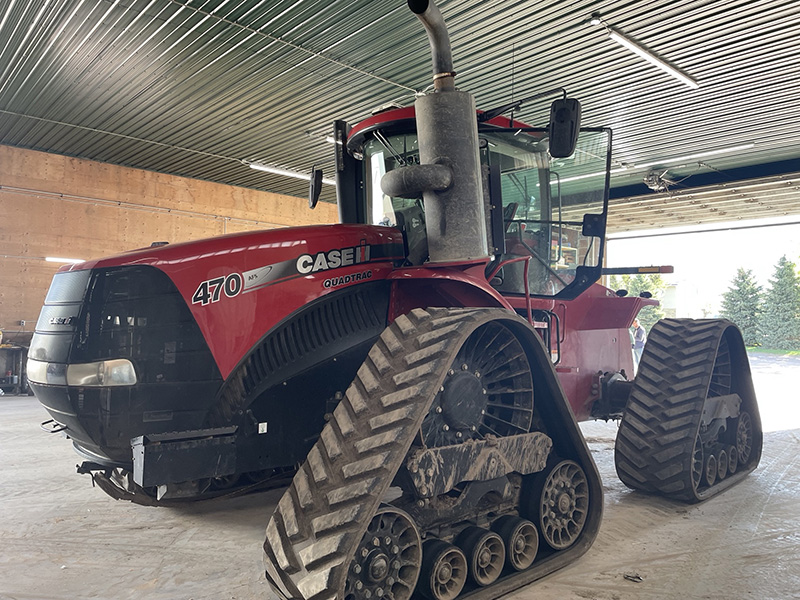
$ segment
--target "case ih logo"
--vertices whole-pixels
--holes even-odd
[[[254,291],[289,277],[293,277],[369,262],[371,254],[371,246],[363,243],[357,246],[335,249],[313,255],[303,254],[297,258],[261,267],[240,273],[235,272],[203,281],[198,286],[192,297],[192,304],[206,305],[215,303],[225,298],[234,298],[240,294]],[[336,287],[371,277],[373,272],[368,271],[369,275],[362,273],[340,278],[325,280],[324,287]],[[381,255],[382,248],[378,247],[378,254]]]
[[[69,326],[74,322],[75,318],[73,315],[68,317],[52,317],[48,320],[50,325],[60,325]]]
[[[370,261],[370,245],[363,244],[358,246],[339,249],[334,249],[327,252],[321,252],[314,255],[306,254],[302,255],[297,259],[296,266],[298,272],[304,275],[321,271],[358,264]]]

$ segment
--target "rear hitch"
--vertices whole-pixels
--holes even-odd
[[[100,472],[108,471],[108,467],[100,464],[88,461],[85,461],[75,467],[78,474],[89,474],[91,478],[93,488],[96,487],[96,478]]]
[[[591,416],[596,419],[612,420],[621,419],[624,413],[633,383],[632,381],[628,380],[625,370],[615,372],[598,372],[596,380],[592,387],[593,393],[598,395],[592,407]]]
[[[80,465],[76,465],[76,469],[78,474],[91,474],[95,471],[104,471],[108,470],[108,467],[97,463],[88,461],[83,461]]]

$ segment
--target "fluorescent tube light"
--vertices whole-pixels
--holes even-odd
[[[671,66],[659,58],[620,33],[608,27],[608,32],[609,38],[652,64],[686,85],[693,89],[699,88],[699,83],[694,79]]]
[[[632,52],[681,82],[693,89],[699,88],[699,83],[693,78],[667,63],[644,47],[635,42],[624,34],[608,25],[599,15],[595,13],[591,17],[589,22],[593,25],[600,25],[604,27],[610,39]]]
[[[706,151],[689,155],[664,159],[643,163],[627,163],[626,167],[615,168],[610,170],[611,175],[634,170],[656,166],[664,166],[671,163],[681,162],[693,160],[726,153],[730,153],[749,149],[755,146],[754,142],[742,145],[721,149]],[[605,175],[605,171],[569,177],[561,178],[561,183],[602,176]]]
[[[643,168],[671,163],[688,161],[711,156],[745,150],[752,148],[756,144],[752,143],[722,149],[706,151],[694,154],[677,157],[644,163],[636,163],[635,168]]]
[[[67,258],[59,257],[45,257],[45,261],[49,262],[62,263],[75,264],[79,263],[84,262],[84,259]]]
[[[589,178],[605,176],[605,171],[592,173],[569,177],[561,178],[560,181],[562,183],[580,180]],[[611,169],[608,173],[612,175],[626,171],[630,169],[627,167],[622,167],[621,168]]]
[[[245,162],[250,168],[274,174],[310,181],[311,177],[310,174],[307,174],[296,171],[274,167],[255,162]],[[335,185],[335,180],[323,178],[322,182],[329,185]]]

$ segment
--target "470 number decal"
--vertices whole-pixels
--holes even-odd
[[[205,305],[219,301],[223,292],[228,298],[232,298],[236,296],[242,291],[243,285],[243,281],[242,276],[238,273],[232,273],[224,277],[219,277],[207,280],[200,283],[192,298],[192,304],[198,304]]]

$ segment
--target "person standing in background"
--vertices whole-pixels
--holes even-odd
[[[638,368],[646,341],[647,337],[644,329],[639,322],[637,317],[633,322],[633,346],[635,361],[635,368]]]

